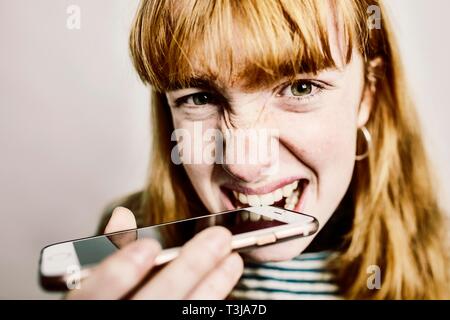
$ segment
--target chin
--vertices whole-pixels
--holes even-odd
[[[246,251],[241,253],[244,258],[251,261],[258,262],[273,262],[290,260],[294,258],[304,251],[311,241],[313,237],[308,237],[306,238],[296,239],[287,241],[280,243]]]

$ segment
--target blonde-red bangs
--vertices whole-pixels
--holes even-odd
[[[335,2],[324,0],[282,0],[202,1],[188,0],[160,1],[143,1],[134,22],[130,38],[130,48],[134,64],[142,80],[151,85],[158,91],[165,91],[176,88],[191,86],[193,81],[206,78],[222,84],[239,81],[248,89],[258,88],[282,77],[289,77],[299,73],[315,73],[320,70],[337,66],[332,56],[330,41],[330,28],[340,29],[339,33],[345,38],[343,61],[350,61],[355,34],[359,38],[364,37],[355,5],[351,1],[341,0]]]

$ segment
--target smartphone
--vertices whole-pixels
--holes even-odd
[[[47,246],[41,250],[39,271],[41,286],[47,290],[66,290],[72,288],[75,283],[88,276],[93,267],[104,259],[132,241],[143,238],[152,238],[157,240],[163,249],[154,262],[156,266],[161,266],[177,257],[181,246],[203,229],[213,226],[222,226],[230,230],[232,234],[232,249],[240,252],[296,238],[308,236],[317,232],[319,226],[318,222],[314,217],[293,211],[270,206],[261,207],[251,207],[191,218],[189,219],[102,235],[57,243]]]

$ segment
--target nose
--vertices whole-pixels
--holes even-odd
[[[265,166],[256,165],[248,164],[250,165],[232,164],[224,164],[223,166],[225,171],[230,175],[236,180],[241,182],[250,183],[256,183],[262,181],[266,177],[263,173]]]
[[[278,167],[278,138],[274,136],[273,132],[266,129],[240,129],[231,131],[225,133],[225,156],[223,160],[223,167],[225,171],[235,179],[241,182],[248,183],[255,183],[267,179],[268,176],[275,174]]]
[[[278,163],[278,131],[274,125],[274,120],[265,107],[269,95],[262,93],[251,93],[231,92],[233,103],[229,109],[224,112],[220,126],[224,137],[225,156],[223,160],[223,167],[226,172],[234,178],[239,181],[247,183],[255,183],[265,179],[269,175],[274,174]]]

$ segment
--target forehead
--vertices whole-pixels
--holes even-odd
[[[238,5],[232,1],[208,1],[198,5],[192,5],[191,1],[177,0],[177,8],[170,16],[171,25],[166,34],[165,41],[161,42],[159,47],[150,52],[150,58],[159,68],[150,68],[154,86],[164,91],[193,86],[200,84],[204,86],[238,86],[250,91],[269,85],[280,78],[293,77],[299,73],[316,73],[324,69],[339,67],[350,61],[352,49],[352,44],[348,29],[348,23],[339,9],[332,1],[309,0],[285,1],[240,1]]]

